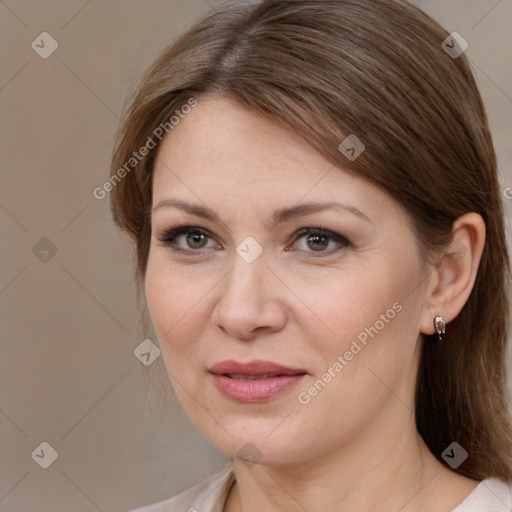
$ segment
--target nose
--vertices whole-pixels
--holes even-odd
[[[286,323],[286,310],[280,294],[283,290],[283,285],[280,281],[268,267],[264,257],[260,256],[255,262],[247,263],[235,253],[233,266],[217,289],[218,297],[212,316],[213,321],[216,326],[232,337],[243,340],[251,340],[257,337],[280,331]]]

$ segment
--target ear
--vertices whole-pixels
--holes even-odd
[[[478,270],[486,238],[486,227],[483,218],[475,212],[470,212],[460,217],[453,223],[452,232],[452,240],[442,254],[431,274],[427,294],[427,301],[421,319],[420,329],[423,334],[435,334],[434,317],[439,315],[443,316],[448,324],[460,313],[467,301],[472,291]]]

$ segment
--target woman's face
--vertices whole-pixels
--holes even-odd
[[[227,99],[202,99],[163,141],[155,162],[151,243],[145,284],[148,305],[167,369],[177,395],[193,422],[222,452],[266,464],[283,464],[321,457],[364,437],[375,440],[411,420],[419,349],[421,317],[426,306],[426,287],[415,237],[404,211],[388,195],[366,182],[330,164],[296,135]],[[168,233],[176,228],[193,227],[189,232]]]

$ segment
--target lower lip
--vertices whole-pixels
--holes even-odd
[[[216,388],[226,397],[235,401],[249,403],[266,401],[294,387],[306,374],[273,377],[257,380],[239,380],[222,375],[212,374]]]

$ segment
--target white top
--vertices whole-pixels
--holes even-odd
[[[222,512],[226,500],[235,480],[232,463],[225,469],[177,496],[155,504],[136,509],[129,512]],[[470,495],[461,503],[450,512],[512,512],[512,481],[507,484],[495,478],[489,478],[480,482]]]

